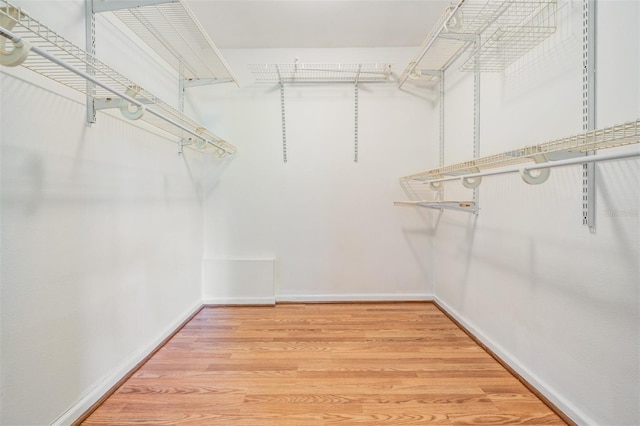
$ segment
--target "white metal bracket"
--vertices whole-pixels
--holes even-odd
[[[474,189],[474,190],[478,188],[482,181],[482,177],[480,176],[472,176],[468,177],[466,176],[462,178],[462,183],[464,187],[470,189]],[[477,168],[470,168],[469,171],[471,173],[478,173],[481,171]]]
[[[550,175],[551,169],[549,168],[544,168],[535,170],[535,174],[531,172],[533,171],[526,168],[520,169],[521,178],[528,184],[533,185],[537,185],[546,182]],[[538,154],[531,157],[536,164],[542,164],[548,162],[547,156],[543,154]]]
[[[475,42],[477,38],[477,36],[473,34],[467,34],[447,33],[442,33],[438,35],[438,38],[445,39],[459,40],[462,41]]]
[[[184,151],[184,146],[187,146],[192,144],[192,142],[191,140],[183,139],[179,141],[178,142],[178,154],[179,156],[183,155]]]
[[[223,79],[211,78],[181,78],[183,88],[200,86],[218,84],[233,82],[234,80],[230,78]]]
[[[473,213],[477,213],[478,208],[475,202],[471,201],[399,201],[394,203],[395,206],[406,207],[418,207],[435,209],[442,210],[452,210]]]
[[[94,103],[94,107],[95,111],[103,110],[108,109],[119,108],[121,99],[117,98],[105,98],[101,99],[92,99]],[[134,98],[139,102],[146,105],[151,105],[156,103],[146,99],[142,99]]]

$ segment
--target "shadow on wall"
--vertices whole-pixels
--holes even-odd
[[[222,175],[238,154],[231,156],[225,156],[221,158],[214,154],[202,154],[205,158],[202,182],[202,200],[206,199],[215,189],[219,183]]]
[[[7,207],[17,208],[25,215],[35,214],[42,204],[47,202],[100,204],[129,203],[133,204],[199,200],[202,194],[201,172],[198,168],[198,153],[187,150],[182,158],[187,174],[180,167],[176,139],[142,124],[122,118],[118,114],[100,113],[96,124],[89,128],[84,121],[84,102],[63,87],[61,92],[48,89],[45,85],[48,80],[34,82],[2,72],[3,100],[26,99],[27,103],[18,111],[3,111],[2,152],[2,197]],[[41,125],[27,128],[19,128],[24,111],[29,111],[31,119]],[[58,124],[64,122],[72,123],[65,126]]]
[[[442,211],[438,213],[435,219],[433,217],[435,212],[416,207],[411,208],[420,218],[424,225],[412,228],[402,228],[402,232],[405,240],[417,264],[421,274],[424,278],[424,282],[433,283],[434,268],[433,261],[433,238],[438,221],[439,222]],[[425,246],[430,248],[430,250],[425,250]]]
[[[557,30],[539,45],[508,67],[503,74],[506,98],[512,99],[521,97],[554,80],[559,76],[576,69],[576,61],[581,61],[582,28],[576,28],[577,23],[571,19],[575,14],[574,9],[583,7],[582,2],[565,1],[559,0],[556,15]]]
[[[471,259],[474,252],[474,245],[479,215],[460,212],[451,212],[447,211],[446,214],[464,215],[468,216],[465,222],[459,222],[465,233],[457,243],[456,247],[458,251],[455,255],[458,263],[464,265],[458,275],[463,283],[470,282]],[[441,219],[446,211],[440,211],[439,217],[434,230],[435,237],[441,225]],[[462,307],[467,299],[464,293],[467,289],[465,284],[463,293],[460,295],[462,299]],[[438,245],[435,250],[439,250]],[[437,286],[437,276],[436,278],[436,288]],[[456,303],[461,302],[456,300]],[[449,226],[451,223],[447,223]]]

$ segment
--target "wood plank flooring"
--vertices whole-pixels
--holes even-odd
[[[565,425],[563,421],[431,303],[393,303],[389,304],[286,304],[273,307],[206,307],[97,409],[83,424],[88,425],[167,424],[258,425],[299,425],[308,426],[334,424],[397,425],[413,424],[468,425],[526,424]]]

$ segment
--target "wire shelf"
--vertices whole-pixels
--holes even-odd
[[[529,146],[519,149],[451,165],[407,176],[403,177],[400,181],[426,181],[451,176],[465,175],[488,169],[498,168],[533,161],[538,156],[544,156],[549,160],[581,156],[588,152],[640,143],[640,118],[634,121],[555,140],[537,145]]]
[[[221,149],[234,154],[236,148],[196,122],[97,59],[93,56],[64,38],[48,27],[13,5],[7,0],[0,0],[0,14],[14,23],[12,32],[67,64],[94,77],[102,83],[124,94],[130,88],[135,88],[137,92],[135,99],[143,103],[152,105],[153,109],[202,137],[202,141],[167,121],[148,113],[142,115],[141,120],[170,134],[187,141],[191,141],[201,150],[212,150]],[[32,53],[22,65],[33,71],[68,87],[102,102],[106,106],[119,107],[120,101],[114,94],[105,89],[90,83],[84,78],[43,57]],[[201,142],[207,139],[216,145]]]
[[[175,0],[167,3],[122,9],[112,10],[113,14],[134,32],[169,64],[187,79],[209,79],[238,82],[236,78],[221,54],[184,0]],[[102,6],[105,10],[111,10],[107,2],[94,0],[94,11],[100,11]]]
[[[400,77],[400,87],[410,78],[434,79],[433,75],[422,76],[419,70],[444,71],[472,45],[480,41],[479,46],[461,67],[461,71],[480,71],[497,72],[501,71],[550,35],[555,33],[557,0],[459,0],[457,4],[446,9]]]
[[[385,64],[372,63],[362,64],[323,64],[301,63],[296,63],[289,64],[250,64],[249,68],[257,82],[305,83],[316,82],[381,82],[388,81],[391,71],[391,64]]]
[[[557,5],[555,0],[551,1],[516,1],[510,4],[503,14],[483,33],[491,34],[460,68],[461,71],[501,72],[556,31],[556,15]]]

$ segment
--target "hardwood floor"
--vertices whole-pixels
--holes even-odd
[[[83,424],[135,424],[300,425],[307,426],[333,424],[399,425],[410,424],[469,425],[525,424],[565,425],[563,421],[431,303],[393,303],[385,304],[288,304],[271,307],[206,307],[96,410]]]

